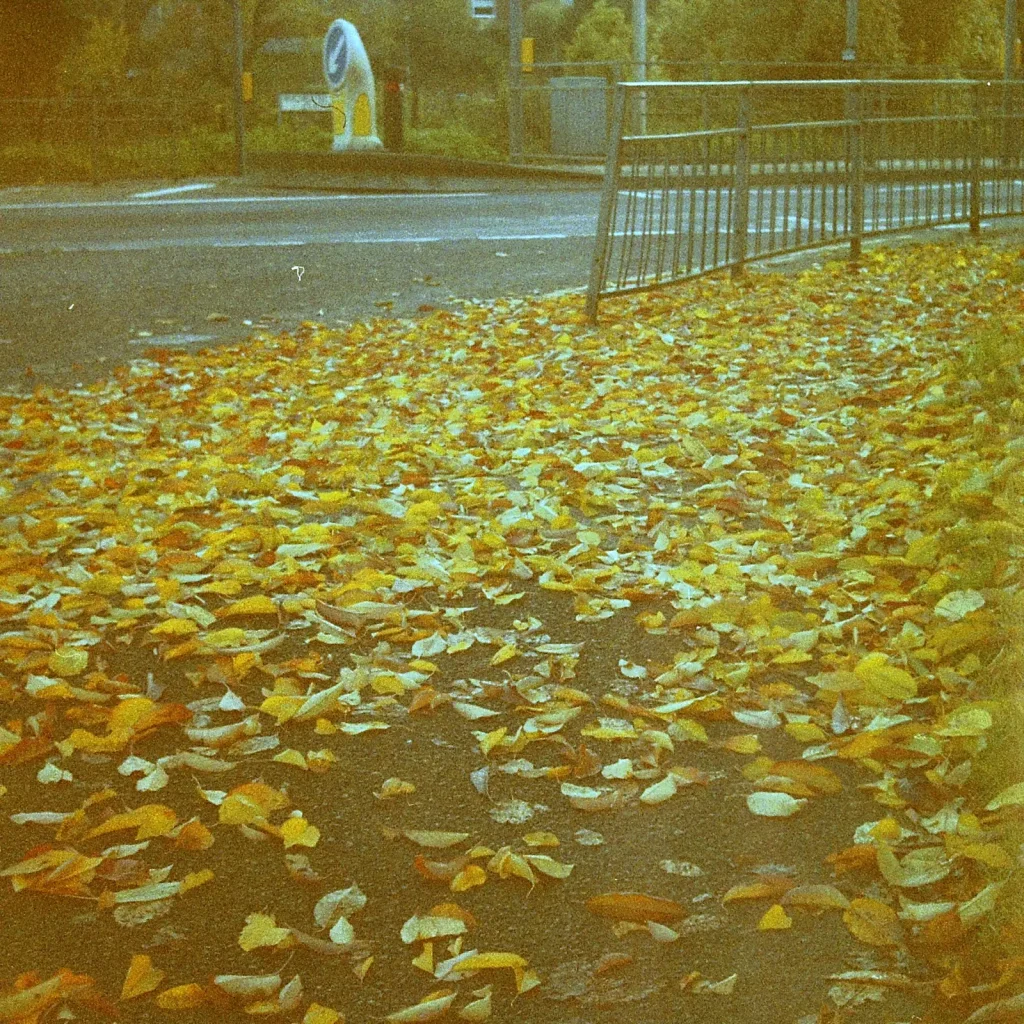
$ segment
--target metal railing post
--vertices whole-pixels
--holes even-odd
[[[972,114],[970,123],[969,144],[970,148],[969,159],[969,232],[976,237],[980,235],[981,182],[982,148],[982,135],[981,114],[982,108],[981,91],[982,85],[977,81],[972,88]]]
[[[733,209],[733,248],[732,277],[743,276],[747,254],[749,211],[749,138],[751,103],[750,87],[747,85],[742,88],[739,99],[736,144],[733,172],[732,197]]]
[[[864,208],[865,192],[864,159],[863,83],[859,81],[848,91],[848,110],[847,117],[850,122],[851,142],[851,165],[848,169],[848,187],[851,191],[851,215],[852,219],[850,245],[850,256],[854,261],[860,258],[862,251],[862,242],[864,227]]]
[[[616,87],[612,130],[609,142],[605,169],[604,182],[588,288],[585,311],[589,321],[596,324],[599,298],[604,279],[614,232],[613,216],[616,204],[622,139],[624,123],[626,88],[619,83]]]

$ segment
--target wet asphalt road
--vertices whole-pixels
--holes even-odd
[[[172,192],[135,182],[69,189],[27,188],[0,190],[0,388],[22,390],[40,383],[70,385],[97,379],[153,346],[195,348],[245,339],[260,323],[281,331],[308,319],[331,324],[384,315],[409,316],[462,299],[535,294],[586,285],[600,196],[597,190],[487,191],[425,195],[304,193],[248,188],[237,180],[206,181],[203,188]]]

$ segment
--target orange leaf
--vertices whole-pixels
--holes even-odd
[[[586,904],[587,908],[596,915],[624,921],[644,922],[650,920],[660,923],[676,920],[685,916],[686,912],[684,907],[674,901],[635,892],[612,892],[590,898]]]

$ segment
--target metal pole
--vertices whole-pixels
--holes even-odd
[[[234,72],[235,149],[236,174],[242,177],[245,173],[245,120],[242,79],[244,60],[242,18],[240,0],[232,0],[233,6]]]
[[[521,42],[523,33],[522,0],[509,0],[508,14],[509,40],[508,116],[509,154],[510,163],[517,164],[523,162],[524,136],[522,79],[521,60]]]
[[[598,303],[606,271],[609,254],[613,239],[614,215],[618,191],[618,180],[621,151],[621,140],[624,133],[625,89],[621,84],[616,84],[612,130],[606,163],[603,190],[585,308],[586,316],[591,324],[596,323]]]
[[[647,0],[633,0],[632,13],[634,76],[634,81],[647,81]],[[635,107],[637,118],[636,129],[638,134],[647,134],[647,96],[644,91],[638,95]]]
[[[1016,77],[1016,71],[1015,44],[1017,36],[1017,0],[1005,0],[1004,13],[1004,78],[1008,81]]]
[[[851,87],[848,99],[848,117],[851,122],[851,165],[848,178],[848,187],[851,191],[851,214],[852,220],[850,246],[850,256],[852,260],[859,260],[862,253],[862,241],[864,229],[864,209],[865,189],[864,166],[864,126],[863,113],[864,101],[862,84],[859,82]]]
[[[855,62],[857,58],[858,34],[858,0],[846,0],[846,47],[842,55],[843,62]]]
[[[733,255],[731,275],[735,278],[744,275],[748,246],[749,206],[749,132],[751,117],[751,98],[749,86],[744,86],[740,95],[737,125],[736,148],[734,161],[732,190],[733,238]]]
[[[982,126],[981,122],[982,108],[981,83],[976,81],[972,91],[972,113],[970,137],[969,198],[969,224],[970,232],[976,239],[980,234],[981,184],[980,178],[982,159]]]

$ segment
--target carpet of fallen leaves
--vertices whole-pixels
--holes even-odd
[[[1001,897],[1019,884],[1022,777],[972,788],[972,769],[1004,707],[986,688],[987,667],[1000,646],[999,596],[1020,558],[1021,509],[1000,498],[1000,482],[1024,465],[1020,408],[995,418],[954,356],[979,323],[1024,323],[1019,254],[982,247],[917,246],[783,276],[713,279],[609,303],[590,327],[579,296],[469,304],[416,321],[378,320],[336,332],[317,327],[193,355],[155,351],[94,386],[0,396],[0,1019],[242,1020],[258,1014],[303,1024],[450,1019],[542,1022],[1020,1020],[1024,971],[1021,918],[999,912]],[[964,530],[1005,538],[982,579]]]

